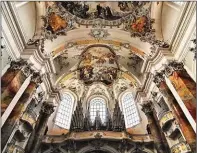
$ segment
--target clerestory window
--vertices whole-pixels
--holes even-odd
[[[123,109],[124,116],[125,120],[126,128],[129,128],[134,126],[140,123],[140,118],[138,112],[133,96],[131,92],[128,92],[123,95],[121,100]]]
[[[72,114],[74,102],[74,98],[73,95],[72,95],[69,93],[64,93],[62,101],[60,103],[57,114],[55,121],[55,124],[59,126],[60,127],[67,129],[71,128],[70,127],[70,125]]]
[[[100,116],[102,123],[105,123],[106,119],[106,103],[105,99],[104,99],[100,97],[96,97],[96,98],[91,99],[90,104],[90,118],[92,122],[93,123],[97,114]]]

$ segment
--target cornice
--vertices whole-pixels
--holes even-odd
[[[141,73],[150,72],[150,71],[152,67],[153,66],[157,65],[161,63],[161,60],[165,58],[165,59],[169,59],[173,58],[173,54],[170,52],[169,48],[158,48],[156,51],[156,53],[154,57],[150,59],[148,59],[145,61],[141,70]]]
[[[42,79],[45,86],[47,90],[47,93],[49,97],[53,97],[57,103],[58,102],[61,100],[59,91],[58,91],[54,89],[50,80],[50,78],[49,73],[46,73],[42,75]]]
[[[153,74],[149,72],[147,76],[146,75],[146,79],[144,85],[143,84],[142,88],[138,89],[136,93],[135,100],[137,102],[139,102],[141,97],[147,96],[146,95],[148,91],[148,90],[153,82],[152,83],[153,78]]]

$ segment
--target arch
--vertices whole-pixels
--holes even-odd
[[[73,111],[74,111],[74,107],[76,99],[75,98],[73,95],[75,95],[71,92],[67,92],[69,91],[65,92],[64,92],[62,96],[64,98],[61,101],[59,106],[57,112],[55,119],[55,124],[60,127],[62,128],[69,129]]]
[[[119,153],[117,150],[109,146],[104,145],[104,146],[99,149],[99,150],[111,152],[109,153]],[[77,152],[80,153],[85,153],[90,151],[94,151],[95,149],[95,148],[91,146],[87,146],[83,148],[82,148]]]
[[[119,103],[119,108],[120,106],[121,111],[123,111],[122,102],[121,103],[122,100],[121,99],[123,95],[129,92],[132,93],[133,97],[135,96],[134,93],[135,92],[134,88],[128,88],[130,89],[126,89],[126,90],[122,92],[117,95]]]
[[[77,102],[79,99],[78,95],[74,92],[68,89],[63,89],[61,93],[61,97],[65,94],[63,93],[68,93],[73,96],[74,100],[73,108],[72,113],[73,113],[77,105]]]
[[[145,148],[144,148],[140,151],[143,151],[147,153],[155,153],[149,149]],[[136,153],[134,152],[136,148],[133,148],[129,150],[128,153]]]
[[[103,98],[105,100],[106,106],[108,109],[109,107],[109,102],[108,98],[104,95],[100,95],[94,94],[95,95],[90,95],[87,99],[86,108],[88,111],[90,104],[91,100],[97,97]]]
[[[141,120],[136,104],[134,99],[133,94],[131,91],[127,91],[122,94],[121,95],[119,98],[121,106],[124,116],[126,128],[130,128],[135,126],[139,124],[141,121]]]

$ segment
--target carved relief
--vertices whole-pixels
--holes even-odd
[[[164,74],[160,72],[156,72],[155,76],[154,74],[153,82],[158,86],[159,86],[161,82],[165,81],[165,79],[163,75]]]

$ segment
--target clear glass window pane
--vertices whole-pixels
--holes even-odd
[[[134,126],[140,123],[139,116],[136,105],[135,104],[132,94],[133,93],[125,93],[122,98],[122,103],[124,115],[126,124],[126,127],[129,128]]]
[[[97,114],[98,111],[99,114],[102,122],[104,123],[106,118],[106,104],[104,99],[100,97],[95,97],[97,98],[93,98],[90,102],[90,117],[92,122],[94,122],[95,118]]]
[[[69,129],[69,126],[72,115],[72,108],[74,104],[74,98],[71,94],[67,93],[66,92],[63,96],[63,100],[60,103],[57,114],[55,121],[55,124],[63,128],[68,129]]]

